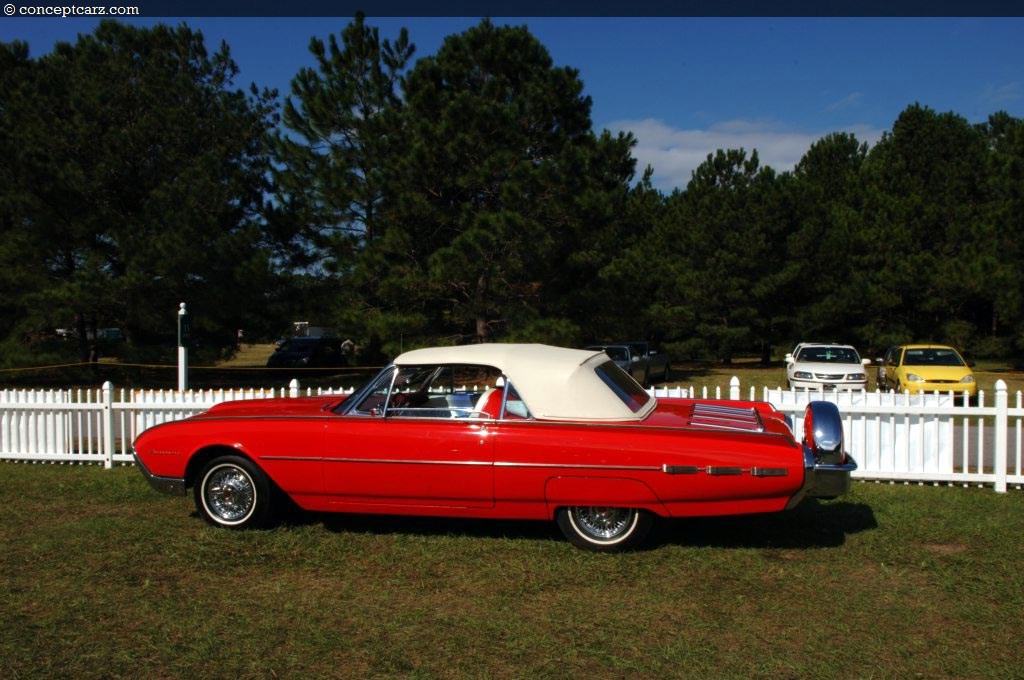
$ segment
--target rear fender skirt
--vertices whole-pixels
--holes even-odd
[[[554,477],[547,480],[545,487],[545,499],[552,517],[557,508],[572,506],[609,506],[639,508],[648,510],[665,517],[668,513],[661,501],[649,486],[639,480],[615,477]]]

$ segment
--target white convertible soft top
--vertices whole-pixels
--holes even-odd
[[[425,365],[448,364],[485,365],[499,369],[514,386],[533,416],[538,419],[600,421],[634,421],[643,419],[656,407],[653,396],[638,412],[633,412],[615,392],[593,369],[612,360],[602,351],[570,349],[538,344],[518,344],[486,343],[473,345],[427,348],[409,351],[393,360],[396,365]]]

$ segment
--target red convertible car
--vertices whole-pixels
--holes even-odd
[[[811,402],[805,414],[801,442],[785,417],[767,403],[653,398],[604,353],[539,345],[484,344],[414,350],[403,354],[353,395],[224,402],[201,414],[148,429],[134,441],[134,459],[149,482],[160,491],[183,495],[192,487],[198,513],[214,525],[232,528],[254,527],[268,521],[282,492],[304,510],[317,511],[554,520],[573,544],[600,552],[632,548],[642,541],[656,519],[781,511],[809,496],[827,498],[847,492],[855,462],[844,452],[840,414],[831,402]]]

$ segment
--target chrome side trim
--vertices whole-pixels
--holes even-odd
[[[788,468],[772,468],[758,467],[746,468],[731,466],[685,466],[664,464],[662,468],[663,473],[675,475],[680,474],[694,474],[703,473],[713,476],[735,476],[747,473],[755,477],[779,477],[788,476],[789,472]]]
[[[441,460],[394,459],[342,458],[322,458],[323,463],[381,464],[394,465],[398,464],[411,465],[471,466],[488,466],[493,464],[488,461],[473,461],[453,460],[449,461]]]
[[[507,461],[450,460],[430,460],[386,458],[338,458],[316,457],[268,456],[261,456],[259,460],[279,460],[317,462],[336,464],[350,463],[357,464],[410,465],[465,466],[491,466],[505,468],[523,468],[607,470],[659,471],[663,469],[655,466],[631,466],[571,464],[561,463],[526,463]]]
[[[181,478],[163,477],[152,474],[141,460],[133,448],[132,453],[136,465],[147,481],[153,488],[162,493],[172,495],[183,496],[188,494],[185,485],[185,480]]]
[[[709,466],[706,469],[707,474],[714,476],[737,476],[743,474],[744,469],[740,467]]]
[[[529,463],[508,461],[452,460],[430,460],[395,458],[338,458],[302,456],[267,455],[258,457],[260,460],[278,461],[320,462],[328,464],[345,464],[421,465],[456,466],[492,466],[498,468],[516,468],[602,470],[660,472],[671,475],[691,475],[703,473],[713,476],[737,476],[747,473],[755,477],[777,477],[788,476],[789,472],[788,468],[772,468],[758,467],[748,468],[724,466],[664,465],[660,466],[581,464],[557,463]]]
[[[788,476],[788,468],[763,468],[755,467],[751,469],[751,475],[757,477],[777,477]]]
[[[288,461],[334,463],[358,463],[428,465],[473,465],[477,466],[492,465],[489,461],[431,460],[409,459],[364,458],[339,458],[304,456],[265,455],[259,456],[259,460],[272,461]]]
[[[265,455],[267,456],[259,456],[259,460],[281,460],[305,462],[320,462],[324,460],[322,457],[304,456]]]
[[[661,471],[662,467],[652,466],[631,466],[571,464],[549,463],[525,463],[502,461],[494,463],[495,467],[539,468],[552,468],[575,469],[598,470],[621,470],[644,471]]]
[[[664,464],[662,470],[668,474],[697,474],[701,469],[697,466],[683,466]]]

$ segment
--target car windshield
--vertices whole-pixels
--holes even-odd
[[[492,390],[500,386],[501,372],[492,367],[477,365],[416,365],[410,366],[389,367],[372,380],[370,385],[357,392],[354,412],[365,415],[387,414],[402,417],[468,417],[486,390]]]
[[[606,361],[595,368],[595,372],[612,390],[618,397],[632,412],[636,413],[646,405],[652,398],[643,388],[612,361]]]
[[[612,359],[615,361],[626,361],[628,358],[628,353],[626,348],[619,346],[612,346],[604,348],[605,353]]]
[[[797,361],[811,363],[861,364],[861,360],[858,354],[854,349],[845,347],[808,347],[802,349],[797,356]]]
[[[930,348],[922,349],[906,349],[903,364],[910,366],[949,366],[953,367],[964,366],[964,361],[954,349]]]

